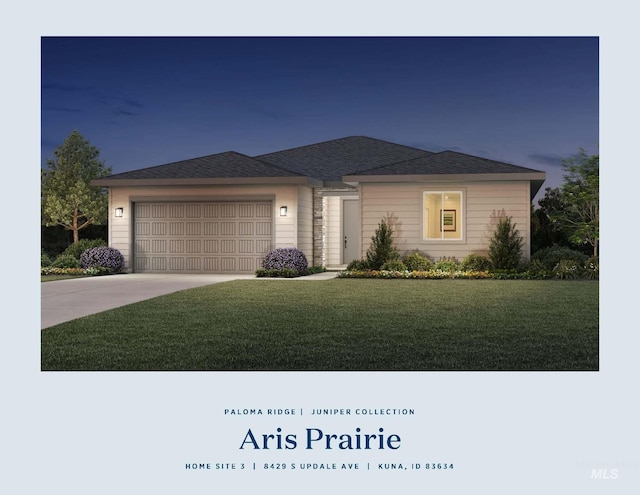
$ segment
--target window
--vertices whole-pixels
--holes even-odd
[[[462,191],[428,191],[423,193],[423,238],[426,240],[462,240],[463,214],[462,210],[463,202],[463,196]]]

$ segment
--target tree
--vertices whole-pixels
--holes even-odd
[[[382,219],[377,228],[374,235],[371,238],[371,244],[366,254],[367,258],[367,263],[370,269],[375,270],[379,270],[382,265],[387,261],[398,258],[399,254],[393,245],[393,229],[388,225],[386,220]]]
[[[571,242],[578,244],[585,244],[593,247],[593,256],[598,256],[599,234],[599,155],[588,156],[581,147],[577,156],[563,161],[565,174],[564,183],[560,188],[559,203],[548,216],[562,230],[566,231]]]
[[[54,152],[54,159],[47,159],[47,169],[41,170],[41,212],[43,225],[48,226],[60,225],[73,233],[73,242],[77,243],[79,239],[79,231],[91,225],[104,223],[107,219],[108,199],[102,188],[90,185],[90,181],[110,174],[111,169],[104,166],[104,162],[99,160],[99,150],[91,144],[75,129]]]
[[[576,248],[575,244],[571,243],[568,238],[566,231],[560,229],[559,225],[553,222],[550,217],[553,212],[562,208],[562,203],[560,197],[560,189],[547,187],[543,198],[538,201],[539,208],[531,207],[531,254],[541,249],[555,245]]]
[[[516,224],[511,224],[511,217],[507,216],[502,216],[499,220],[495,232],[490,240],[488,254],[493,267],[497,269],[513,269],[517,268],[522,256],[521,250],[523,245],[523,239],[516,228]]]

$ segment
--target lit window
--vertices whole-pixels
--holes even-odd
[[[423,223],[424,233],[423,235],[425,240],[457,240],[462,239],[462,224],[463,220],[462,207],[462,191],[429,191],[423,193]]]

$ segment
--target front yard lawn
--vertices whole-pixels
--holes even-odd
[[[598,281],[518,280],[379,280],[339,279],[320,281],[259,279],[235,281],[183,291],[97,314],[41,330],[41,370],[310,370],[361,371],[544,370],[599,370]]]
[[[41,275],[41,282],[55,281],[59,280],[72,279],[80,278],[90,276],[90,275],[81,274],[83,275],[62,274],[51,274],[49,275]]]

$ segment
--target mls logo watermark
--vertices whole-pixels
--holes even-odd
[[[614,468],[613,469],[607,468],[602,468],[598,469],[591,469],[591,479],[598,480],[613,480],[618,479],[619,474],[619,470]]]

